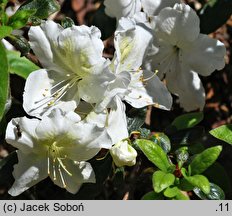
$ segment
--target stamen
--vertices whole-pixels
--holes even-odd
[[[56,174],[55,167],[55,163],[53,161],[53,179],[55,182],[56,178]]]
[[[68,175],[72,176],[72,173],[69,172],[65,166],[60,158],[57,158],[58,161],[60,166],[61,166]]]
[[[146,82],[150,80],[155,76],[156,76],[156,73],[153,74],[153,75],[145,79],[143,79],[143,82]]]
[[[62,172],[60,168],[60,164],[59,163],[58,169],[61,179],[62,183],[64,188],[66,188],[67,185],[66,185]]]
[[[48,175],[50,175],[50,162],[49,153],[49,149],[48,151],[47,155],[48,153],[47,160],[48,164],[47,169]]]

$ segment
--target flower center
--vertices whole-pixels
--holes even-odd
[[[48,174],[54,181],[56,181],[59,174],[59,176],[62,182],[64,188],[66,188],[66,182],[63,172],[65,172],[69,175],[72,176],[72,175],[67,169],[63,162],[63,160],[67,159],[67,155],[62,156],[61,153],[61,147],[59,147],[57,146],[57,142],[55,141],[49,146],[47,154],[48,166],[47,168]]]
[[[49,107],[57,104],[66,94],[73,86],[77,85],[77,84],[82,78],[76,74],[74,75],[67,74],[67,79],[61,81],[56,84],[50,89],[44,89],[44,91],[42,94],[43,98],[35,102],[35,103],[37,106],[32,110],[30,111],[33,111],[45,105],[46,105]]]

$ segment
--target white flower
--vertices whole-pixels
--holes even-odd
[[[101,148],[107,146],[111,141],[108,135],[104,129],[101,129],[94,124],[81,121],[79,116],[72,112],[65,114],[59,109],[53,109],[49,116],[44,116],[41,121],[37,119],[19,118],[14,119],[8,124],[6,132],[6,141],[18,149],[17,151],[19,163],[14,166],[13,174],[15,181],[9,192],[12,196],[16,196],[39,182],[49,176],[54,183],[72,193],[76,193],[84,182],[95,182],[95,175],[90,163],[86,162],[97,154]]]
[[[75,111],[75,112],[79,114],[83,120],[84,121],[88,123],[96,124],[98,127],[106,130],[112,141],[113,142],[109,143],[106,147],[105,145],[104,148],[109,149],[111,148],[112,144],[115,144],[124,139],[128,138],[129,134],[128,135],[127,122],[125,110],[126,110],[125,104],[121,101],[120,97],[116,95],[113,100],[111,104],[111,108],[105,109],[101,112],[99,113],[95,111],[96,109],[95,107],[91,106],[92,105],[83,101],[81,102]]]
[[[142,10],[150,16],[158,14],[160,10],[166,7],[172,7],[175,3],[179,3],[181,1],[177,0],[105,0],[104,2],[106,14],[111,17],[115,17],[119,20],[122,17],[133,17],[136,13],[141,11]]]
[[[46,21],[41,26],[31,27],[29,33],[30,45],[44,68],[38,71],[31,73],[26,81],[23,107],[28,114],[34,116],[39,117],[46,113],[47,114],[55,107],[61,108],[65,111],[74,110],[78,104],[82,96],[88,99],[89,102],[94,103],[99,101],[106,88],[108,81],[112,79],[110,76],[112,74],[107,74],[107,70],[102,74],[103,68],[107,66],[107,61],[102,57],[103,43],[100,38],[101,34],[98,28],[94,27],[80,26],[75,26],[65,29],[58,24],[52,21]],[[91,92],[91,97],[85,93],[86,83],[88,83],[88,91]]]
[[[120,167],[125,166],[131,166],[135,165],[136,161],[137,153],[135,149],[128,143],[128,140],[123,140],[125,141],[121,141],[115,145],[110,149],[110,153],[116,166]]]
[[[224,58],[226,51],[224,44],[217,40],[211,38],[204,34],[200,34],[199,19],[195,11],[185,4],[177,4],[172,8],[164,8],[154,20],[155,24],[154,33],[154,46],[156,47],[156,51],[150,56],[151,64],[153,69],[158,69],[158,75],[162,80],[165,76],[167,86],[171,93],[178,95],[180,100],[180,105],[187,111],[198,109],[203,109],[205,102],[205,94],[204,89],[198,75],[207,76],[216,70],[219,70],[223,68],[225,64]]]
[[[142,23],[146,20],[145,13],[137,14],[136,19],[122,18],[119,21],[119,25],[115,33],[115,55],[111,65],[110,69],[116,78],[110,82],[105,93],[102,101],[97,106],[100,110],[110,106],[110,104],[115,95],[117,95],[135,108],[141,108],[150,105],[155,105],[160,108],[165,109],[170,109],[172,105],[172,98],[166,87],[153,72],[146,70],[142,70],[140,67],[142,64],[148,48],[151,44],[152,40],[152,33],[146,29],[146,24]]]

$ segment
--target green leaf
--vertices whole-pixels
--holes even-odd
[[[1,120],[5,110],[5,105],[7,100],[8,94],[9,79],[8,70],[8,63],[5,48],[0,41],[0,59],[1,63],[0,70],[0,120]]]
[[[61,24],[63,28],[68,28],[73,26],[74,25],[75,25],[74,21],[70,18],[69,17],[65,17],[61,22]]]
[[[56,0],[29,0],[22,4],[21,7],[17,10],[34,10],[36,11],[34,15],[32,15],[38,18],[43,19],[44,19],[48,17],[50,15],[54,13],[60,9],[60,6]]]
[[[210,183],[210,192],[207,194],[203,193],[200,188],[194,188],[193,190],[196,195],[203,200],[225,200],[225,194],[223,190],[217,185],[212,183]]]
[[[173,185],[174,181],[175,181],[175,177],[174,175],[170,173],[166,173],[161,171],[157,171],[155,172],[154,173],[152,179],[154,191],[157,193],[159,193],[165,189],[166,188],[172,185]]]
[[[136,142],[139,147],[149,160],[153,163],[161,170],[165,172],[172,172],[174,168],[173,167],[174,165],[169,162],[169,161],[166,154],[160,146],[149,140],[139,139],[137,139]]]
[[[230,17],[232,13],[232,1],[230,0],[209,0],[207,4],[200,10],[199,15],[200,21],[200,25],[201,33],[207,34],[211,33],[215,31],[224,24],[226,23],[226,22]]]
[[[2,39],[7,36],[11,34],[12,30],[13,30],[12,27],[8,26],[0,26],[0,39]]]
[[[172,146],[175,145],[188,145],[192,144],[199,143],[199,141],[201,141],[203,136],[205,132],[203,127],[199,127],[199,126],[193,128],[181,130],[176,132],[176,133],[169,135],[168,136],[172,144]]]
[[[175,153],[177,162],[181,164],[182,167],[183,163],[187,162],[188,158],[189,158],[188,147],[182,147],[178,149],[175,151]]]
[[[210,191],[210,184],[208,180],[205,176],[201,175],[187,176],[186,171],[183,167],[181,170],[181,171],[184,177],[188,182],[194,186],[199,188],[206,194],[208,194]]]
[[[164,196],[169,197],[167,198],[172,198],[176,200],[189,200],[189,198],[183,194],[179,188],[175,187],[169,188],[171,187],[167,188],[164,192]]]
[[[227,194],[230,194],[232,190],[231,185],[231,180],[224,167],[217,162],[216,162],[206,170],[203,174],[205,176],[209,179],[210,182],[213,182],[223,189]]]
[[[194,188],[195,187],[186,180],[187,179],[182,178],[180,181],[179,185],[178,186],[180,190],[185,191],[192,191]]]
[[[232,124],[228,124],[230,125],[224,125],[212,130],[209,132],[210,134],[218,139],[228,143],[232,145]]]
[[[30,17],[34,14],[35,14],[36,10],[18,10],[13,16],[9,18],[8,25],[9,25],[14,29],[19,29],[25,26],[27,23]]]
[[[30,73],[39,69],[40,69],[39,67],[26,58],[24,57],[20,57],[20,52],[14,51],[7,51],[7,56],[9,65],[9,69],[10,73],[19,75],[25,79],[27,78]]]
[[[216,161],[222,150],[222,146],[214,146],[216,147],[212,147],[205,150],[201,153],[197,155],[196,156],[190,164],[189,166],[190,166],[191,171],[191,175],[200,174],[203,172]]]
[[[139,134],[140,132],[140,138],[144,139],[148,139],[149,135],[150,137],[151,131],[149,129],[145,128],[141,128],[139,129],[138,130]]]
[[[176,127],[177,130],[180,130],[194,127],[196,125],[202,121],[204,117],[202,112],[196,112],[194,113],[190,113],[182,115],[178,117],[173,121],[171,125],[175,127]]]
[[[160,146],[166,153],[170,152],[171,148],[171,144],[169,138],[163,133],[153,133],[151,137],[149,139]]]
[[[128,122],[128,129],[129,133],[133,132],[134,131],[138,131],[144,123],[145,121],[146,113],[146,109],[136,109],[132,108],[128,113],[127,124]]]
[[[163,194],[161,193],[157,193],[153,191],[147,193],[140,199],[143,200],[163,200],[164,198]]]
[[[30,51],[30,44],[29,44],[27,39],[22,36],[16,35],[12,36],[9,39],[10,43],[18,50],[20,51],[22,56],[23,56],[27,55]]]

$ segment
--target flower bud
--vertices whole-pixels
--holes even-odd
[[[116,166],[121,167],[126,165],[127,166],[131,166],[135,165],[136,161],[137,153],[135,149],[129,144],[127,140],[123,141],[121,141],[115,145],[110,149],[110,153]]]

